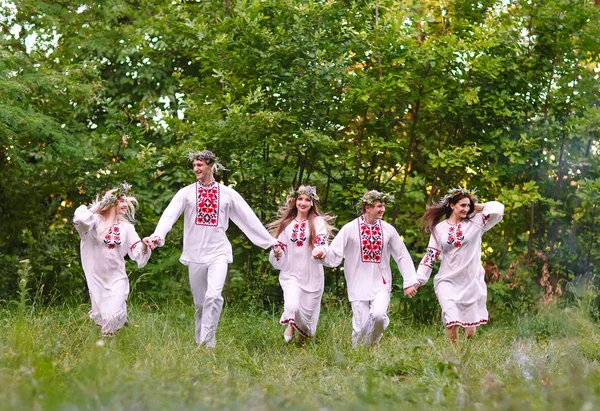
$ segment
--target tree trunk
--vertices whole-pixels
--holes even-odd
[[[530,212],[530,216],[529,233],[528,237],[527,256],[527,265],[528,269],[531,263],[533,254],[532,255],[533,237],[534,228],[535,214],[535,203],[533,200],[531,203]]]
[[[595,248],[596,244],[596,233],[595,226],[596,225],[592,224],[592,236],[591,240],[589,244],[586,260],[584,271],[584,279],[589,280],[589,270],[592,250]],[[595,204],[592,208],[592,221],[594,221],[597,209],[596,205]]]
[[[577,223],[574,218],[572,222],[571,233],[571,242],[574,243],[575,241],[577,230]],[[584,164],[586,164],[589,157],[590,152],[593,139],[589,139],[587,144],[586,151],[584,157]],[[577,195],[575,196],[575,200],[574,209],[578,208],[581,202],[579,195],[581,192],[581,187],[578,187],[577,191]],[[580,180],[583,181],[585,178],[587,168],[585,165],[581,170]]]
[[[560,148],[559,159],[556,172],[557,178],[556,188],[555,195],[555,200],[559,201],[560,195],[560,191],[562,180],[562,170],[564,155],[564,149],[566,136],[566,132],[563,131],[562,139]],[[558,219],[554,219],[552,226],[551,233],[551,240],[549,258],[551,258],[553,254],[557,235],[558,227]]]
[[[415,143],[416,135],[416,127],[418,120],[419,116],[420,102],[420,96],[424,86],[419,86],[419,97],[416,102],[415,106],[412,111],[412,121],[409,144],[407,152],[403,181],[401,187],[399,195],[397,201],[400,202],[403,197],[407,181],[408,175],[410,171],[411,167],[411,160],[413,147]]]
[[[376,32],[376,42],[377,50],[378,56],[377,54],[378,68],[378,80],[381,80],[382,76],[382,72],[381,55],[379,48],[379,1],[377,1],[376,4],[375,8]]]
[[[505,244],[504,249],[502,255],[500,259],[499,266],[501,268],[503,267],[503,263],[508,252],[509,245],[510,241],[510,237],[511,221],[512,212],[509,212],[507,218],[507,223],[505,235]]]

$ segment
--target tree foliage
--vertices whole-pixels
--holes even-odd
[[[77,253],[78,239],[69,222],[75,207],[124,179],[132,182],[140,203],[138,233],[148,235],[176,190],[194,180],[184,156],[189,148],[212,148],[229,168],[220,178],[242,194],[265,223],[271,221],[288,188],[302,184],[317,185],[324,208],[337,216],[338,227],[356,216],[353,205],[367,188],[395,192],[397,201],[388,207],[387,217],[400,231],[417,262],[427,242],[415,223],[426,207],[453,185],[477,186],[483,200],[499,199],[508,207],[504,222],[486,237],[485,256],[488,266],[503,273],[500,284],[512,281],[504,275],[519,265],[532,279],[540,277],[537,265],[547,263],[554,285],[581,277],[592,278],[598,271],[598,153],[600,45],[600,10],[590,1],[554,0],[540,4],[528,1],[306,1],[279,0],[217,1],[112,0],[107,2],[22,0],[2,3],[0,77],[0,186],[5,198],[0,204],[2,264],[7,274],[0,283],[0,295],[9,299],[16,289],[16,261],[29,258],[42,295],[80,295],[85,290]],[[235,228],[231,233],[235,254],[227,291],[229,296],[277,299],[277,285],[263,252],[251,246]],[[137,289],[156,299],[176,295],[185,277],[178,261],[181,233],[179,226],[145,271],[132,270]],[[327,284],[338,291],[343,284],[339,270],[327,271]]]

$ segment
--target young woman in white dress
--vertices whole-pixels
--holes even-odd
[[[269,259],[275,269],[280,270],[279,281],[284,293],[284,311],[280,319],[281,325],[287,325],[283,338],[288,342],[292,340],[296,332],[303,338],[311,337],[315,334],[320,311],[320,305],[324,287],[324,274],[323,265],[317,262],[325,257],[328,244],[328,239],[332,228],[329,224],[334,217],[320,214],[318,208],[318,197],[314,186],[301,186],[289,195],[285,206],[280,209],[277,220],[268,225],[271,234],[278,239],[283,249],[283,253],[271,251]]]
[[[474,194],[476,190],[468,190],[461,187],[451,189],[441,200],[439,204],[427,208],[421,222],[425,229],[431,233],[427,250],[418,267],[417,276],[421,284],[426,283],[431,275],[435,261],[441,258],[441,263],[434,281],[434,289],[442,310],[442,318],[450,343],[456,343],[459,338],[459,327],[463,327],[468,339],[476,334],[476,327],[488,322],[488,312],[486,308],[487,290],[485,280],[485,273],[481,261],[482,235],[503,219],[504,205],[494,201],[478,205]]]
[[[133,225],[137,203],[136,198],[128,196],[131,186],[123,182],[118,188],[107,191],[99,201],[98,197],[89,207],[82,205],[76,209],[73,223],[80,236],[81,259],[89,291],[92,306],[89,315],[100,328],[103,336],[113,336],[127,321],[126,301],[129,293],[129,283],[125,268],[124,256],[128,255],[141,269],[148,262],[151,252],[148,246],[141,241]]]

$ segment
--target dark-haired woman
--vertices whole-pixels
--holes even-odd
[[[314,186],[301,186],[288,196],[285,206],[280,209],[277,220],[268,225],[271,234],[278,239],[284,250],[283,255],[271,250],[270,261],[275,269],[280,270],[279,281],[284,293],[284,311],[280,319],[281,325],[287,325],[284,335],[285,342],[291,341],[296,331],[302,338],[315,336],[320,310],[321,299],[324,288],[324,274],[323,265],[317,262],[325,257],[328,244],[328,239],[332,228],[329,224],[333,217],[320,214],[318,208],[318,197]]]
[[[501,203],[494,201],[483,204],[477,204],[477,199],[474,195],[475,190],[468,190],[461,187],[449,190],[448,194],[442,197],[439,204],[429,207],[420,221],[426,230],[431,233],[427,250],[417,270],[417,276],[421,284],[426,283],[430,276],[436,259],[441,259],[440,268],[434,280],[434,289],[442,310],[442,320],[446,328],[447,336],[452,344],[459,340],[459,327],[464,327],[467,339],[475,335],[477,326],[487,323],[488,315],[486,307],[487,291],[481,259],[482,237],[485,232],[502,220],[504,207]]]

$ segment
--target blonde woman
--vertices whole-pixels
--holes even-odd
[[[133,225],[137,203],[136,199],[128,195],[131,186],[124,182],[117,188],[108,191],[89,206],[82,205],[76,209],[73,223],[80,236],[81,259],[90,295],[92,306],[89,315],[101,329],[102,336],[113,336],[127,321],[126,301],[129,293],[129,283],[125,268],[124,257],[127,255],[138,263],[138,267],[143,268],[149,260],[151,252],[148,246],[141,241]]]
[[[284,310],[279,323],[287,326],[284,335],[285,342],[291,342],[296,332],[303,338],[315,336],[320,310],[320,305],[324,287],[324,273],[323,266],[317,261],[325,258],[328,240],[332,228],[329,224],[334,217],[320,214],[318,208],[319,199],[315,187],[302,185],[288,196],[285,206],[280,209],[277,220],[268,225],[271,234],[278,239],[283,249],[283,255],[279,255],[275,251],[271,251],[270,260],[275,269],[280,270],[279,281],[284,293]]]

